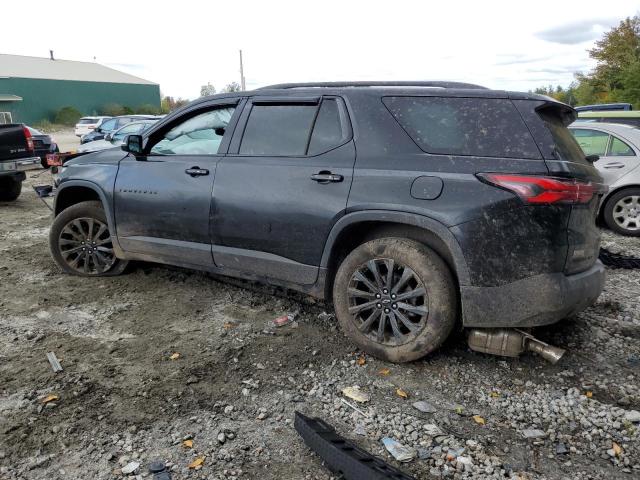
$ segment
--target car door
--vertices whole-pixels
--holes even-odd
[[[351,127],[344,101],[336,97],[289,97],[283,98],[259,96],[249,100],[241,116],[228,153],[219,163],[214,186],[213,251],[215,264],[220,267],[299,284],[312,284],[316,279],[325,241],[333,224],[344,213],[352,179],[355,156]]]
[[[121,161],[114,189],[114,206],[117,232],[120,243],[124,250],[155,261],[197,266],[213,265],[209,227],[212,190],[217,164],[227,148],[235,118],[235,112],[238,99],[225,99],[195,107],[151,132],[145,143],[143,154],[139,156],[129,155]]]
[[[626,141],[612,133],[609,140],[606,155],[596,162],[596,165],[605,179],[608,185],[612,185],[640,165],[640,158],[637,151]]]

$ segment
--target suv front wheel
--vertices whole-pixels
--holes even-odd
[[[49,240],[51,253],[55,261],[65,272],[82,276],[109,276],[121,274],[126,267],[127,261],[116,258],[111,237],[104,210],[100,202],[94,201],[86,201],[74,205],[64,210],[55,218],[50,231]]]
[[[346,334],[364,351],[382,359],[394,362],[408,362],[419,358],[435,350],[446,340],[455,325],[457,306],[456,290],[450,271],[444,262],[434,251],[422,244],[408,239],[390,237],[377,239],[364,243],[352,251],[339,266],[333,286],[333,300],[337,318]]]

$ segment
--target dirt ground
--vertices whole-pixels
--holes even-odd
[[[532,355],[507,359],[470,352],[460,332],[436,354],[408,365],[389,364],[360,354],[337,328],[329,307],[276,289],[228,282],[202,273],[137,262],[123,276],[89,280],[62,274],[49,255],[47,235],[52,217],[28,186],[50,183],[49,174],[34,170],[17,202],[0,204],[0,479],[122,479],[122,467],[138,462],[137,478],[145,478],[150,460],[166,461],[174,479],[193,478],[330,479],[332,475],[303,443],[292,426],[295,409],[327,420],[343,435],[418,478],[484,478],[561,479],[640,478],[640,443],[637,424],[630,415],[640,408],[640,271],[609,270],[605,291],[596,305],[577,316],[535,333],[568,352],[556,366]],[[379,439],[389,436],[418,449],[421,457],[403,465],[395,462],[383,448]],[[363,415],[340,401],[342,388],[356,384],[371,395],[371,402],[357,406]],[[616,251],[639,254],[638,241],[606,233],[606,244]],[[296,324],[273,328],[271,319],[299,310]],[[54,374],[46,358],[47,351],[56,353],[65,371]],[[423,414],[411,406],[417,400],[429,401],[436,412]],[[545,435],[526,439],[526,429],[541,429]],[[444,433],[434,435],[427,425],[438,425]],[[198,468],[186,467],[196,459],[204,459]],[[406,399],[397,395],[397,387],[408,393]],[[42,403],[49,394],[58,398]]]

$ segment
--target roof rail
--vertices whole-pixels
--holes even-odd
[[[443,88],[476,89],[486,89],[486,87],[468,83],[444,81],[350,81],[338,81],[334,82],[318,82],[296,83],[289,83],[275,84],[259,88],[256,90],[277,89],[309,88],[320,87],[336,88],[349,87],[420,87]]]

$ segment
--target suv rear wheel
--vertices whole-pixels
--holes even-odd
[[[634,236],[640,236],[640,188],[628,188],[620,191],[611,196],[606,202],[604,209],[604,218],[607,225],[610,229],[623,235]]]
[[[445,263],[433,250],[418,242],[401,238],[381,238],[364,243],[352,251],[339,266],[333,288],[333,299],[337,318],[346,334],[365,352],[388,361],[397,362],[408,362],[419,358],[435,350],[446,340],[455,325],[456,315],[456,292],[451,273]]]
[[[55,218],[50,231],[49,240],[51,253],[55,261],[65,272],[82,276],[108,276],[117,275],[123,272],[128,262],[116,258],[105,214],[100,202],[92,201],[86,201],[74,205],[64,210]]]

